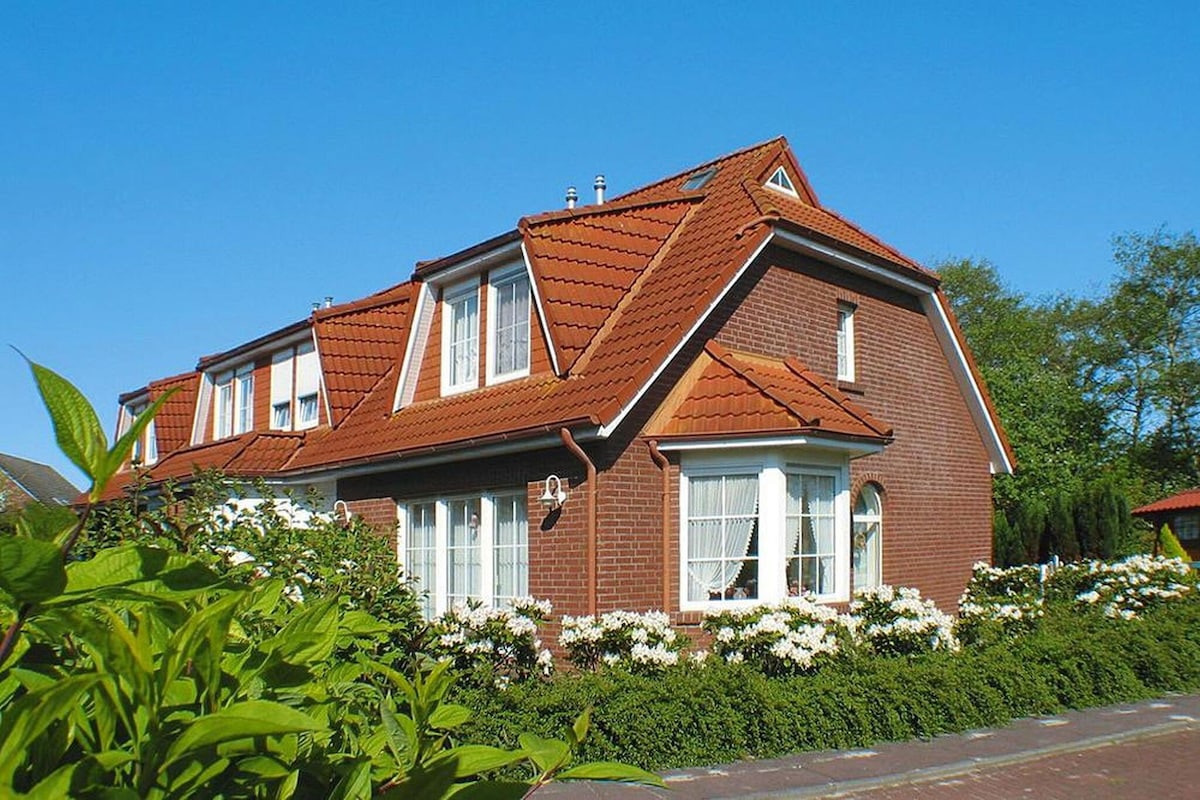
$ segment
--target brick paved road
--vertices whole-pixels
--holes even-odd
[[[1130,741],[1109,744],[1081,751],[1048,756],[1025,762],[976,770],[944,779],[866,791],[827,795],[848,800],[1008,800],[1034,798],[1041,800],[1134,800],[1141,797],[1159,800],[1191,800],[1200,796],[1200,730],[1187,730]]]

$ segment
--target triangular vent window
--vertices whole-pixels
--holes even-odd
[[[770,177],[767,182],[767,186],[771,187],[784,192],[794,197],[798,196],[793,183],[784,168],[780,165]]]

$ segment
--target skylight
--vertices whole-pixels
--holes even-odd
[[[794,186],[784,167],[780,166],[770,177],[767,182],[767,185],[793,196],[798,196]]]
[[[703,188],[715,175],[718,171],[716,167],[712,167],[687,177],[681,188],[685,191],[691,191]]]

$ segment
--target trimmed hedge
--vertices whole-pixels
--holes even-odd
[[[861,657],[832,666],[810,676],[771,679],[749,666],[713,663],[703,668],[682,666],[653,677],[616,672],[563,675],[550,682],[528,682],[503,691],[465,691],[463,701],[477,711],[464,736],[472,742],[514,747],[518,731],[557,735],[586,707],[593,706],[593,728],[581,755],[586,760],[620,760],[653,770],[703,765],[749,758],[768,758],[805,750],[860,747],[881,741],[909,739],[1003,724],[1014,718],[1127,701],[1200,688],[1200,602],[1190,600],[1154,611],[1138,621],[1111,621],[1097,614],[1051,613],[1036,630],[1019,638],[961,651],[906,658]]]

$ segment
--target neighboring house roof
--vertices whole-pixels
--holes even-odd
[[[1193,510],[1200,510],[1200,487],[1196,487],[1159,500],[1132,510],[1132,514],[1138,516],[1149,516],[1173,512]]]
[[[938,276],[820,204],[782,136],[695,167],[603,203],[524,217],[514,230],[441,259],[419,262],[412,280],[355,302],[315,311],[307,322],[315,332],[331,423],[267,446],[256,437],[246,442],[244,452],[269,451],[271,457],[252,461],[233,445],[240,437],[167,455],[151,471],[154,480],[183,463],[291,474],[384,462],[445,451],[554,436],[564,426],[601,438],[612,432],[769,243],[819,253],[920,295],[950,359],[998,471],[1009,471],[1014,459],[948,307],[936,291]],[[551,354],[551,371],[455,394],[412,402],[402,389],[421,374],[421,360],[437,349],[422,346],[422,282],[447,281],[458,270],[491,258],[518,259],[522,254],[530,272],[537,316]],[[722,424],[730,433],[750,426],[887,441],[891,431],[837,391],[834,384],[793,359],[777,361],[731,352],[709,342],[695,376],[699,394],[685,396],[674,410],[684,416],[660,419],[662,436],[682,435],[689,427]],[[201,362],[201,368],[249,352],[299,328],[292,326]],[[796,196],[762,186],[780,166],[789,173]],[[688,177],[711,172],[699,189],[684,189]],[[735,418],[730,410],[740,402],[754,414]]]
[[[40,503],[48,504],[69,505],[79,493],[78,489],[53,468],[47,465],[15,456],[0,453],[0,469],[6,476],[29,496]]]

